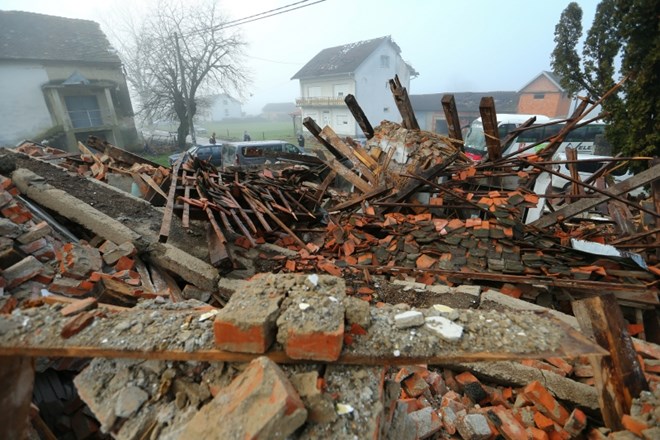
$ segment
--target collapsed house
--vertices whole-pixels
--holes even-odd
[[[59,429],[84,439],[108,433],[116,438],[504,438],[657,438],[660,355],[658,343],[658,165],[653,166],[620,184],[584,183],[572,171],[569,193],[557,195],[538,190],[537,181],[551,172],[553,140],[539,153],[503,159],[498,152],[507,140],[500,140],[490,124],[489,159],[474,163],[461,152],[460,128],[450,126],[449,138],[418,130],[406,93],[395,80],[390,83],[404,123],[384,122],[374,129],[350,95],[346,101],[368,140],[365,147],[306,120],[305,125],[323,147],[316,157],[273,157],[294,160],[259,170],[217,169],[197,159],[166,169],[92,137],[76,156],[28,142],[2,153],[1,200],[0,349],[5,387],[15,399],[3,402],[2,424],[9,439],[30,425],[45,439]],[[625,193],[643,185],[651,186],[655,203],[630,201]],[[595,220],[580,214],[606,205],[612,220]],[[584,106],[566,122],[566,133],[586,116]],[[53,371],[75,371],[72,390]],[[49,415],[48,403],[60,399],[60,411]],[[496,113],[484,100],[483,120]],[[451,125],[453,110],[448,98],[446,112]],[[532,222],[527,217],[531,210],[541,211]],[[34,357],[38,360],[33,397]]]

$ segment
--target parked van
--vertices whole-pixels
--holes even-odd
[[[196,145],[192,147],[183,153],[177,153],[169,156],[169,162],[171,166],[183,155],[184,157],[184,162],[190,158],[196,158],[209,161],[213,166],[220,167],[222,164],[222,156],[223,144],[217,142],[216,144]]]
[[[465,152],[467,156],[474,160],[480,160],[487,155],[487,148],[482,119],[478,118],[470,124],[468,132],[465,138]],[[542,115],[510,114],[497,114],[496,119],[497,117],[498,134],[501,141],[508,133],[517,128],[532,117],[536,116],[535,125],[547,123],[551,121],[549,117]],[[507,150],[501,153],[505,155],[518,150],[519,145],[513,143]]]
[[[267,161],[274,162],[278,160],[278,155],[289,154],[295,154],[300,155],[305,154],[304,149],[300,147],[284,141],[276,140],[268,140],[266,141],[255,141],[233,142],[224,144],[222,150],[222,156],[223,166],[227,167],[232,166],[246,167],[266,164]]]

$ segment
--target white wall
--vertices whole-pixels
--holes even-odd
[[[403,86],[409,89],[409,74],[401,58],[390,44],[383,42],[365,61],[355,72],[356,80],[356,98],[373,127],[379,125],[384,119],[395,122],[401,122],[401,118],[396,107],[389,85],[388,81],[398,74]],[[389,56],[389,67],[381,67],[381,56]]]
[[[210,121],[220,121],[227,118],[238,118],[242,117],[242,112],[241,103],[231,98],[223,96],[219,96],[213,103],[210,109]]]
[[[31,139],[37,134],[49,128],[53,125],[41,88],[42,84],[48,82],[48,78],[44,69],[40,65],[27,64],[17,65],[13,61],[10,66],[0,62],[0,146],[13,146],[24,139]]]

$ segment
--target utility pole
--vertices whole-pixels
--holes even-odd
[[[179,43],[179,39],[178,32],[174,34],[175,39],[175,43],[177,59],[181,75],[182,90],[186,104],[186,116],[188,124],[191,137],[191,141],[193,145],[197,145],[195,131],[194,129],[191,111],[191,102],[188,91],[185,76],[185,72]]]

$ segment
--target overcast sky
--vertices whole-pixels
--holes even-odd
[[[247,94],[243,109],[249,114],[258,114],[267,102],[292,102],[300,95],[298,82],[289,80],[303,65],[324,48],[390,35],[401,48],[403,58],[419,72],[419,76],[411,81],[409,94],[473,91],[474,92],[518,90],[543,70],[550,70],[550,55],[554,45],[554,28],[569,0],[534,1],[524,0],[464,0],[460,1],[434,0],[327,0],[313,5],[240,26],[248,45],[248,65],[254,80]],[[118,5],[127,4],[137,13],[143,0],[0,0],[0,10],[21,10],[73,18],[89,19],[99,22],[104,30]],[[219,4],[231,19],[237,19],[294,3],[301,0],[219,0]],[[577,0],[584,12],[583,28],[590,28],[598,0]],[[308,0],[308,4],[319,0]]]

